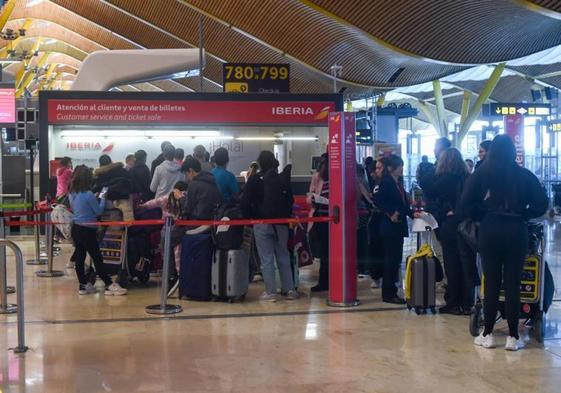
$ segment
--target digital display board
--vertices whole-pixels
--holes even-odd
[[[550,121],[550,128],[552,132],[561,132],[561,119],[559,120],[554,120]]]
[[[11,87],[4,87],[0,86],[0,124],[11,124],[15,123],[16,119],[16,111],[15,92],[15,88]]]
[[[224,92],[251,93],[290,93],[290,64],[234,63],[227,63],[223,65],[223,80]]]

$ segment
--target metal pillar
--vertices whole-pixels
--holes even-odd
[[[204,79],[203,74],[204,52],[203,54],[204,48],[204,17],[205,16],[201,15],[199,21],[199,92],[203,92],[204,91],[203,82]]]
[[[464,122],[460,126],[460,130],[458,135],[457,144],[460,145],[467,134],[473,123],[479,115],[482,106],[485,101],[489,98],[495,87],[499,81],[502,73],[505,67],[505,63],[501,63],[496,66],[474,104],[469,111]]]
[[[419,108],[427,118],[428,120],[433,126],[440,135],[440,129],[438,121],[433,112],[426,102],[421,100],[419,100]]]
[[[46,227],[46,231],[47,261],[48,261],[46,270],[40,270],[35,273],[39,277],[59,277],[64,275],[64,272],[59,270],[53,270],[53,261],[54,257],[53,255],[54,229],[54,225],[49,223]],[[46,213],[46,221],[49,222],[51,221],[51,217],[50,213]]]
[[[439,80],[435,80],[433,82],[433,86],[436,108],[437,120],[439,126],[437,130],[442,138],[448,136],[448,128],[446,118],[445,109],[442,92],[441,84]]]
[[[7,280],[6,257],[6,249],[5,244],[0,243],[0,314],[6,314],[15,313],[17,310],[17,306],[13,304],[8,304],[7,294],[15,292],[9,290],[14,287],[7,287]],[[4,218],[0,216],[0,239],[5,239],[5,233]]]
[[[183,311],[180,305],[167,304],[168,294],[169,276],[171,252],[171,239],[172,217],[166,217],[164,231],[164,243],[163,268],[161,282],[160,304],[150,305],[145,308],[145,311],[150,314],[165,315],[178,313]]]

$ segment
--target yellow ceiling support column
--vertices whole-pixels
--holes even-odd
[[[21,84],[18,88],[16,92],[16,97],[19,97],[18,98],[22,96],[26,88],[30,85],[33,80],[35,76],[34,70],[30,69],[27,73]],[[42,56],[35,67],[39,68],[43,67],[46,62],[47,61],[50,54],[51,53],[45,52]]]
[[[45,74],[43,79],[39,84],[38,90],[44,90],[45,88],[50,82],[51,77],[53,73],[56,69],[58,65],[59,64],[53,63],[51,63],[48,68],[46,73]]]
[[[0,32],[4,28],[10,17],[16,5],[16,1],[14,0],[9,0],[4,6],[0,15]]]
[[[46,87],[46,90],[53,90],[56,82],[59,77],[61,73],[57,72],[56,72],[55,76],[49,81]]]
[[[439,132],[440,135],[446,137],[448,136],[448,127],[446,118],[445,109],[442,92],[441,84],[439,80],[436,80],[432,82],[433,86],[435,100],[436,110]]]
[[[469,131],[470,127],[479,115],[483,104],[490,96],[499,81],[506,64],[505,63],[501,63],[496,66],[474,104],[469,111],[464,121],[460,124],[460,128],[456,144],[460,146],[463,140]]]
[[[470,103],[471,99],[471,92],[464,90],[461,111],[461,115],[460,124],[463,124],[468,116]]]
[[[8,52],[9,50],[17,48],[18,43],[19,44],[23,37],[19,36],[21,37],[19,37],[12,41],[8,41],[8,44],[0,50],[0,58],[5,58],[8,56]],[[33,22],[33,20],[31,19],[26,19],[24,23],[21,27],[21,29],[28,30]]]
[[[381,94],[378,98],[376,102],[376,106],[378,107],[382,107],[384,105],[385,101],[385,94]]]
[[[15,75],[15,88],[19,88],[25,74],[26,69],[31,63],[33,58],[30,59],[30,60],[22,62]],[[30,53],[32,54],[39,50],[42,38],[40,36],[35,43]]]

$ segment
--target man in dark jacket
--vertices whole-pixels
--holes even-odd
[[[134,192],[138,193],[142,201],[146,201],[151,200],[155,195],[150,191],[150,187],[151,175],[150,170],[146,164],[147,153],[143,150],[139,150],[134,153],[135,159],[135,163],[129,173],[130,173],[132,179]]]
[[[130,221],[134,220],[131,200],[130,195],[133,189],[133,186],[129,171],[125,169],[122,162],[112,163],[111,158],[107,155],[102,155],[99,159],[100,167],[94,171],[94,177],[96,177],[96,182],[92,190],[95,194],[107,186],[107,191],[106,196],[108,200],[113,201],[114,207],[122,211],[124,221]]]
[[[164,154],[165,147],[169,145],[173,145],[168,141],[165,141],[161,143],[161,152],[157,157],[156,159],[152,161],[150,173],[152,177],[157,167],[165,161]]]
[[[200,162],[194,158],[187,158],[182,165],[181,170],[185,175],[189,183],[187,198],[187,204],[185,214],[185,218],[192,219],[208,220],[213,218],[214,211],[222,200],[221,194],[214,177],[211,173],[202,170]]]

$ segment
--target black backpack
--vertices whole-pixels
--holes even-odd
[[[293,206],[294,200],[291,187],[291,165],[288,165],[280,174],[274,169],[269,171],[261,175],[264,188],[264,198],[261,211],[263,218],[287,218],[292,216]]]
[[[213,226],[212,231],[212,235],[214,243],[217,249],[224,250],[236,250],[241,248],[243,242],[244,226]],[[225,219],[234,220],[242,219],[243,215],[239,206],[233,203],[226,203],[218,206],[214,213],[214,220],[220,221]]]

